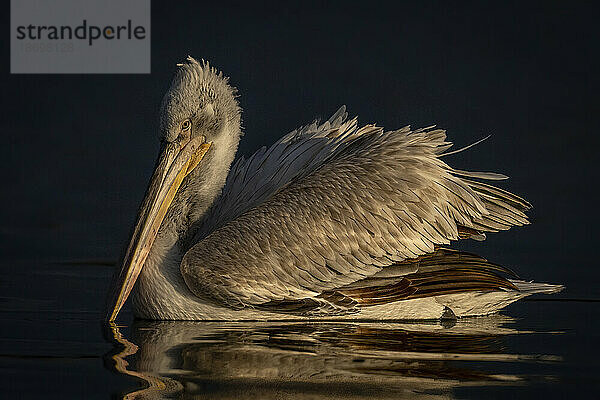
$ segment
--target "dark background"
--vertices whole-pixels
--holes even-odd
[[[305,2],[296,5],[233,3],[216,6],[210,2],[153,2],[152,6],[152,73],[148,75],[9,75],[7,57],[1,79],[3,145],[0,156],[3,180],[0,213],[0,250],[8,273],[2,278],[10,282],[11,269],[30,261],[77,262],[84,260],[114,261],[123,245],[153,166],[157,150],[157,112],[162,95],[168,87],[177,62],[189,55],[208,60],[227,75],[239,90],[245,134],[239,152],[246,155],[316,117],[328,118],[342,103],[363,123],[377,123],[391,130],[408,124],[419,127],[435,124],[446,129],[451,140],[461,147],[492,133],[490,140],[446,160],[457,168],[501,172],[512,178],[499,184],[533,202],[532,225],[489,236],[487,242],[460,245],[521,272],[523,277],[568,285],[564,297],[599,298],[596,229],[598,222],[596,187],[597,182],[598,42],[596,14],[588,2],[504,2],[494,5],[482,2],[451,4],[432,2],[390,7],[375,2],[322,4]],[[22,296],[56,298],[52,288],[39,283],[39,287],[22,289]],[[91,282],[86,300],[97,305],[104,292],[104,280]],[[62,293],[57,307],[74,308]],[[2,44],[6,58],[9,52],[7,39]]]

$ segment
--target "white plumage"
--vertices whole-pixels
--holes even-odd
[[[532,284],[504,277],[511,272],[480,257],[443,248],[459,238],[485,239],[485,233],[527,224],[528,201],[481,181],[506,178],[498,174],[454,170],[441,159],[451,146],[443,130],[431,128],[387,131],[374,125],[359,126],[356,118],[349,120],[343,106],[325,123],[314,123],[287,134],[269,148],[264,147],[247,159],[238,159],[229,170],[240,137],[239,108],[227,80],[206,64],[190,59],[180,69],[163,103],[163,141],[168,145],[180,139],[176,132],[180,120],[192,120],[192,137],[199,134],[211,144],[205,158],[182,182],[152,243],[133,298],[137,316],[154,319],[228,319],[367,318],[371,319],[438,318],[444,315],[466,316],[491,313],[522,297],[538,292],[551,293],[563,288],[557,285]]]

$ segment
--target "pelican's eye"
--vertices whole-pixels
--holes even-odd
[[[183,132],[187,131],[191,128],[191,124],[190,120],[186,120],[182,122],[181,127],[181,131]]]

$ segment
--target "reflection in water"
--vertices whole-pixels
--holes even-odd
[[[140,378],[145,382],[145,388],[125,395],[126,399],[185,398],[217,398],[221,399],[238,398],[270,399],[291,397],[316,399],[335,398],[390,398],[407,397],[420,399],[452,398],[453,388],[467,385],[520,384],[526,381],[524,376],[493,372],[500,362],[545,362],[558,361],[559,357],[506,354],[504,342],[509,335],[529,333],[512,329],[513,319],[500,315],[465,319],[450,322],[380,323],[362,322],[340,323],[270,322],[237,323],[221,322],[160,322],[138,321],[132,326],[131,339],[125,339],[113,324],[110,333],[116,349],[106,357],[106,365],[122,373]]]

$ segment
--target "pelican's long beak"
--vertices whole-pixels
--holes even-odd
[[[107,307],[106,321],[114,321],[133,288],[154,242],[159,229],[176,193],[185,177],[199,164],[211,146],[212,142],[206,144],[204,135],[190,139],[185,143],[176,142],[165,145],[160,155],[144,199],[140,208],[133,234],[123,260],[120,272],[115,275],[108,300]]]

